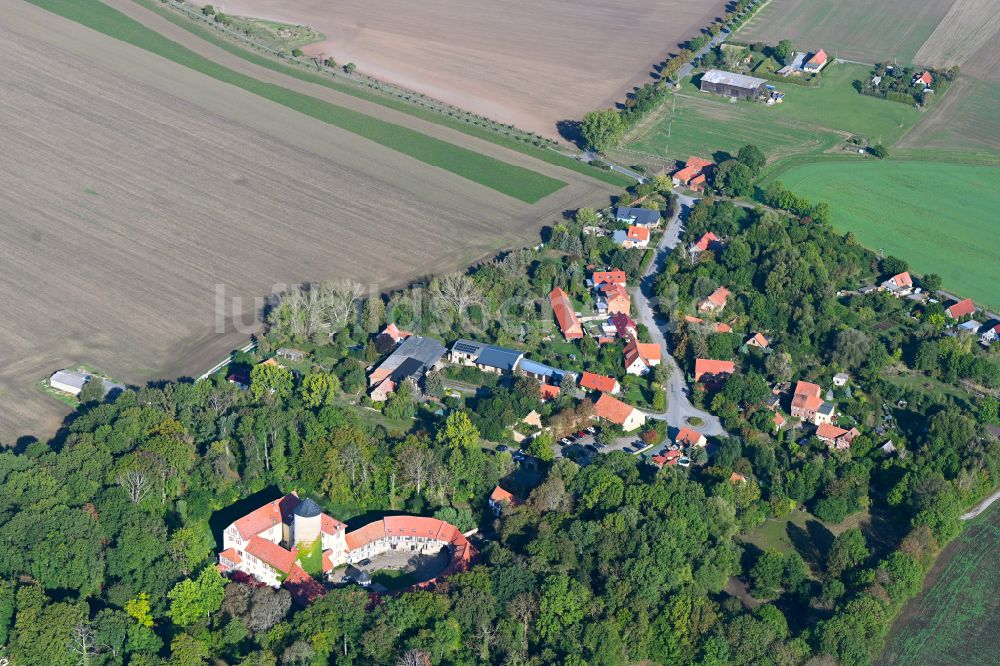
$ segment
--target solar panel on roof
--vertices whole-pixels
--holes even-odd
[[[458,351],[464,353],[473,353],[479,350],[480,346],[468,343],[456,342],[454,348]]]

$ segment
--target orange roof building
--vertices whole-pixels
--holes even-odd
[[[558,323],[563,334],[567,340],[578,339],[583,338],[583,330],[582,325],[574,310],[570,299],[567,293],[562,289],[557,287],[551,291],[548,297]]]
[[[764,335],[759,332],[757,332],[744,343],[748,346],[755,347],[762,349],[765,349],[769,346],[770,342]]]
[[[690,156],[687,161],[684,167],[680,169],[673,174],[672,179],[674,185],[680,185],[689,186],[696,178],[701,177],[700,183],[704,184],[706,172],[714,166],[713,162],[694,156]]]
[[[629,314],[631,307],[631,299],[628,291],[624,286],[614,283],[606,283],[601,288],[602,296],[606,311],[610,314],[616,314],[620,313]]]
[[[500,516],[505,507],[512,507],[521,504],[521,500],[510,492],[498,485],[497,485],[489,497],[488,504],[496,516]]]
[[[691,245],[690,251],[693,255],[710,249],[713,245],[717,244],[721,241],[713,232],[709,231],[702,235],[696,242]]]
[[[713,329],[715,333],[728,333],[732,331],[732,327],[728,324],[723,322],[718,322],[714,324]]]
[[[975,306],[972,300],[967,298],[953,304],[946,309],[946,312],[950,318],[958,320],[965,316],[974,314],[976,310]]]
[[[621,389],[619,382],[615,378],[588,372],[583,372],[580,377],[579,384],[582,388],[592,391],[604,393],[608,393],[613,395],[619,393]]]
[[[717,383],[731,376],[735,371],[735,364],[731,361],[704,359],[698,358],[695,362],[695,366],[694,381],[704,383]]]
[[[726,305],[731,292],[724,287],[719,287],[706,298],[699,302],[698,307],[698,311],[709,312],[714,312],[724,309]]]
[[[631,338],[624,349],[624,361],[626,373],[639,376],[646,374],[652,368],[660,364],[662,360],[662,354],[660,346],[654,343],[639,343],[635,338]]]
[[[559,386],[542,383],[540,385],[540,400],[545,401],[557,398],[560,394],[561,390]]]
[[[798,381],[795,387],[791,407],[791,416],[812,422],[817,425],[824,422],[829,423],[833,416],[833,405],[824,401],[821,396],[822,390],[819,385],[803,381]]]
[[[605,393],[598,400],[594,406],[594,415],[621,426],[625,432],[630,432],[645,424],[645,415],[637,409]]]
[[[707,442],[705,435],[687,427],[679,429],[680,430],[675,438],[675,443],[682,446],[693,447],[702,447],[706,446]]]
[[[604,284],[613,284],[625,286],[627,282],[627,276],[623,270],[619,269],[612,269],[608,271],[594,271],[592,275],[592,283],[595,288],[599,287]]]

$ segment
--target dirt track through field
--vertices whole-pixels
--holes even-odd
[[[327,36],[326,42],[306,48],[307,53],[333,55],[339,63],[355,62],[361,71],[503,122],[555,137],[557,121],[581,118],[587,111],[616,103],[630,87],[647,82],[650,68],[722,13],[725,2],[678,0],[506,0],[502,2],[483,0],[343,0],[332,2],[325,0],[227,0],[226,13],[309,25]]]
[[[275,285],[347,276],[384,288],[430,272],[463,266],[502,247],[535,241],[541,224],[553,222],[565,208],[605,203],[610,187],[496,146],[541,171],[556,172],[571,185],[533,206],[525,204],[112,39],[16,0],[0,0],[0,42],[0,141],[6,158],[0,162],[0,227],[4,244],[0,283],[6,306],[0,337],[0,441],[9,444],[19,434],[50,435],[67,410],[57,401],[35,390],[34,383],[61,367],[84,362],[131,383],[200,373],[247,336],[229,325],[216,332],[216,285],[224,287],[227,316],[239,296],[243,312],[254,312],[254,297],[269,293]]]

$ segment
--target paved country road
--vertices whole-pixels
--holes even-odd
[[[640,279],[634,301],[640,322],[648,328],[653,341],[666,351],[667,322],[655,315],[656,298],[654,289],[656,278],[661,271],[669,254],[679,244],[683,226],[683,219],[694,205],[695,199],[689,196],[678,194],[678,207],[667,224],[663,235],[657,246],[654,259]],[[667,410],[662,413],[645,412],[651,418],[666,421],[670,428],[690,427],[707,435],[727,435],[717,417],[692,405],[688,397],[684,375],[671,355],[666,352],[663,361],[671,371],[667,389]],[[697,417],[704,422],[699,426],[690,426],[686,420],[692,417]]]
[[[960,516],[961,520],[971,520],[979,515],[998,499],[1000,499],[1000,488],[986,498],[970,511]]]

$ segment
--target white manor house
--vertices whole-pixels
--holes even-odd
[[[388,551],[410,551],[416,554],[436,554],[446,547],[452,558],[438,578],[420,585],[433,585],[438,579],[467,567],[475,554],[475,549],[457,528],[439,519],[415,516],[387,516],[348,533],[345,524],[324,513],[316,502],[308,498],[301,500],[295,492],[266,504],[230,524],[223,532],[223,550],[219,555],[219,566],[222,573],[242,572],[265,584],[277,587],[284,581],[298,581],[307,576],[299,561],[299,550],[321,540],[323,574],[328,576],[336,567],[357,562]]]

